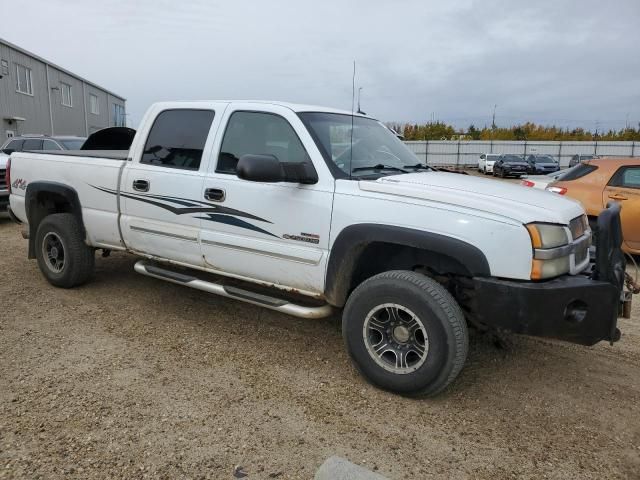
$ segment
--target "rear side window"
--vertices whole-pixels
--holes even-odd
[[[640,167],[622,167],[616,172],[609,183],[610,186],[615,186],[619,187],[628,188],[640,189]]]
[[[191,170],[198,170],[200,166],[204,148],[214,116],[214,112],[210,110],[177,109],[163,111],[156,118],[151,128],[145,145],[140,163],[172,168]]]
[[[5,147],[5,149],[11,149],[17,152],[18,152],[22,151],[22,147],[24,140],[12,140],[12,141],[8,143]]]
[[[224,136],[216,170],[219,173],[235,174],[238,161],[245,154],[273,155],[281,162],[299,162],[308,160],[307,153],[293,128],[288,121],[276,114],[261,112],[238,111],[231,114]]]
[[[583,177],[595,171],[598,167],[594,165],[581,163],[577,165],[572,169],[562,176],[558,178],[558,180],[565,181],[570,181],[578,179]]]
[[[42,140],[40,139],[25,139],[24,142],[23,146],[23,150],[42,150]]]

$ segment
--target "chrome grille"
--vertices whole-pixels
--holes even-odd
[[[0,190],[6,190],[7,188],[5,183],[6,173],[6,169],[0,169]]]
[[[572,236],[574,240],[584,235],[586,228],[586,220],[584,216],[580,216],[571,220],[569,226]]]

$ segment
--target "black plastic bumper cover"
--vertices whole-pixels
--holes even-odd
[[[619,297],[619,290],[610,283],[591,279],[585,276],[564,276],[544,282],[521,282],[490,278],[474,278],[474,294],[470,306],[476,320],[485,325],[521,334],[553,338],[584,345],[592,345],[602,340],[617,341],[619,336],[616,328]]]
[[[564,276],[543,282],[513,281],[490,278],[474,278],[474,289],[469,306],[475,320],[485,325],[528,335],[548,337],[585,345],[592,345],[602,340],[614,342],[620,338],[617,322],[626,264],[621,248],[622,234],[620,219],[620,205],[612,201],[598,217],[598,231],[595,262],[587,271],[589,275]]]

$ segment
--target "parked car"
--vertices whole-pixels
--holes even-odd
[[[569,163],[569,167],[572,167],[584,161],[589,160],[596,159],[600,158],[600,156],[594,155],[577,154],[572,156]]]
[[[493,173],[493,167],[495,162],[500,156],[500,154],[481,154],[478,161],[478,172],[486,174],[490,174]]]
[[[54,286],[68,288],[87,282],[93,274],[95,250],[129,252],[140,257],[134,269],[144,275],[308,319],[329,316],[334,308],[342,308],[342,331],[348,352],[361,373],[376,386],[404,394],[436,395],[455,379],[466,360],[468,345],[467,320],[482,329],[497,329],[555,338],[585,345],[618,340],[617,317],[622,285],[616,275],[626,267],[619,246],[605,240],[617,234],[618,208],[603,211],[600,254],[615,261],[598,263],[594,274],[588,251],[592,238],[584,211],[577,202],[515,185],[429,169],[381,123],[371,117],[333,109],[272,102],[214,102],[166,102],[149,107],[128,151],[86,150],[78,152],[12,153],[9,163],[10,215],[24,225],[29,258],[35,258],[43,275]],[[346,150],[339,144],[350,137]]]
[[[499,176],[503,178],[511,176],[519,178],[527,174],[528,164],[521,156],[513,154],[502,154],[493,165],[493,176]]]
[[[529,175],[521,181],[521,185],[528,187],[545,190],[547,186],[548,186],[555,181],[560,179],[564,176],[570,174],[571,171],[577,167],[575,166],[567,169],[561,170],[545,175]]]
[[[15,152],[47,150],[80,150],[86,138],[85,137],[71,136],[25,135],[24,135],[10,138],[4,143],[0,149],[5,155]]]
[[[623,250],[633,254],[640,254],[640,158],[602,158],[585,161],[576,166],[570,174],[564,176],[548,186],[546,190],[579,200],[585,209],[593,227],[595,227],[597,217],[606,207],[608,203],[612,201],[620,203],[623,241]]]
[[[556,172],[560,169],[559,164],[552,156],[548,155],[540,155],[532,154],[527,157],[528,169],[528,173],[534,175],[548,174]]]

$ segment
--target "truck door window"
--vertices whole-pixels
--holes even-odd
[[[238,161],[245,154],[273,155],[281,162],[300,162],[308,160],[308,155],[292,126],[283,118],[278,115],[264,112],[235,111],[231,116],[227,125],[218,159],[216,173],[235,174]]]
[[[208,137],[214,116],[214,112],[210,110],[177,109],[162,111],[156,118],[151,128],[145,145],[140,163],[172,168],[191,170],[198,170],[201,162],[204,146]]]

